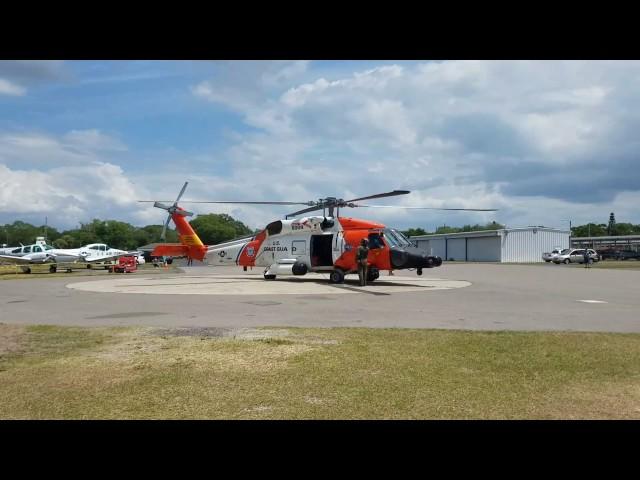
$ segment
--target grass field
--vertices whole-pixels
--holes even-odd
[[[26,327],[0,324],[0,419],[167,418],[288,419],[578,419],[640,418],[640,334],[483,332],[391,329],[298,329],[240,330],[221,334],[220,329],[78,328],[46,326]]]
[[[86,264],[79,263],[72,266],[72,272],[68,272],[62,267],[55,273],[49,273],[50,264],[35,264],[29,265],[32,271],[30,274],[25,274],[19,266],[11,265],[0,265],[0,280],[11,280],[22,279],[43,278],[70,277],[104,275],[110,275],[103,267],[96,267],[89,269],[86,268]],[[151,264],[145,264],[138,267],[138,272],[151,273],[173,273],[181,271],[178,266],[172,265],[166,267],[156,268]]]

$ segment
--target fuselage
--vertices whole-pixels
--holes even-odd
[[[262,231],[252,238],[239,240],[209,247],[206,256],[211,264],[234,264],[245,267],[262,267],[269,268],[276,264],[293,265],[305,265],[308,271],[328,271],[338,268],[347,273],[356,271],[357,267],[355,256],[357,248],[363,239],[367,239],[369,243],[369,251],[368,262],[370,266],[382,270],[409,268],[430,268],[441,264],[441,258],[431,256],[416,247],[399,232],[382,224],[365,220],[346,217],[330,218],[315,216],[292,220],[279,220],[271,223]]]

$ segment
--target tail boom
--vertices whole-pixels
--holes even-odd
[[[150,256],[168,256],[177,257],[184,256],[198,260],[203,261],[207,253],[207,247],[203,245],[197,246],[199,245],[169,244],[162,244],[155,247]]]

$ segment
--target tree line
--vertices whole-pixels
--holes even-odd
[[[161,242],[160,237],[163,225],[149,225],[142,227],[137,227],[128,223],[114,220],[103,220],[95,219],[87,223],[81,223],[78,228],[61,231],[53,227],[43,225],[37,226],[18,220],[0,227],[0,244],[15,246],[22,244],[33,244],[37,236],[45,236],[49,244],[59,248],[77,248],[92,243],[105,243],[111,247],[128,250],[132,250],[148,244]],[[212,245],[255,233],[243,223],[226,214],[208,214],[197,216],[189,222],[205,244]],[[640,235],[640,224],[616,223],[612,212],[608,224],[589,223],[571,228],[572,236],[577,237],[617,235]],[[465,225],[461,227],[443,226],[437,228],[433,233],[421,228],[412,228],[402,231],[407,237],[421,235],[454,233],[502,229],[506,226],[495,222],[485,224]],[[165,241],[171,243],[179,242],[177,232],[171,228],[167,228]]]
[[[616,223],[614,213],[610,213],[609,223],[590,223],[583,225],[571,227],[571,237],[587,237],[636,235],[640,235],[640,224],[624,223]],[[485,230],[494,230],[506,228],[505,226],[496,222],[492,222],[487,224],[466,225],[462,227],[458,227],[442,226],[437,228],[435,232],[429,232],[422,228],[411,228],[402,232],[407,236],[411,236],[435,234],[455,233]]]
[[[103,220],[95,219],[87,223],[81,223],[78,228],[61,231],[53,227],[43,225],[37,226],[19,220],[12,223],[3,225],[0,231],[0,244],[6,244],[10,246],[27,245],[35,242],[36,237],[44,236],[49,244],[57,248],[77,248],[92,243],[104,243],[114,248],[126,250],[133,250],[148,244],[163,242],[160,238],[163,225],[149,225],[142,227],[137,227],[128,223],[114,220]],[[196,216],[190,223],[204,244],[214,244],[219,243],[243,236],[250,235],[254,232],[241,222],[226,214],[208,214]],[[167,228],[165,241],[171,243],[178,242],[178,234],[173,228]]]
[[[505,226],[496,222],[492,222],[485,224],[465,225],[462,227],[455,227],[443,225],[444,226],[439,227],[433,232],[429,232],[422,228],[411,228],[401,232],[407,237],[420,235],[441,234],[457,233],[477,231],[488,230],[497,230],[505,228]]]

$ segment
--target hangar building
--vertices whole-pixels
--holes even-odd
[[[446,261],[475,261],[520,263],[543,262],[542,256],[543,252],[550,252],[555,248],[570,248],[570,231],[544,227],[527,227],[525,228],[513,228],[459,233],[412,236],[410,240],[431,254],[439,256]]]

